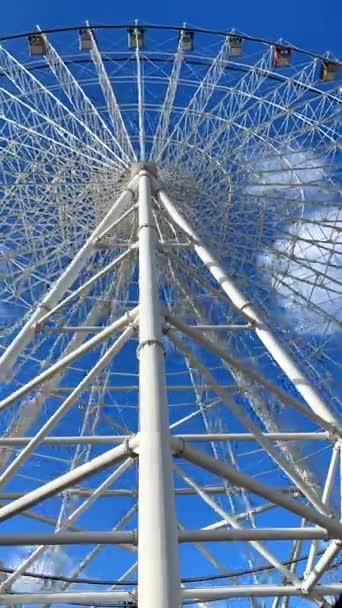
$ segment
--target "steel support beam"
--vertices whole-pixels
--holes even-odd
[[[34,490],[26,494],[22,497],[0,508],[0,522],[4,521],[46,499],[57,494],[68,487],[81,481],[130,456],[134,456],[134,451],[137,447],[138,439],[135,437],[130,440],[106,452],[62,475]]]
[[[63,273],[53,285],[41,302],[38,305],[35,311],[27,322],[0,358],[0,377],[5,379],[10,370],[13,366],[18,356],[30,342],[34,335],[36,325],[49,309],[53,308],[60,300],[66,291],[73,283],[86,263],[90,254],[92,253],[97,237],[105,230],[107,226],[120,216],[127,206],[132,204],[136,185],[136,178],[134,178],[122,193],[100,223]]]
[[[75,604],[88,605],[92,603],[103,606],[107,605],[110,606],[116,603],[123,602],[130,602],[134,604],[137,600],[136,593],[128,591],[111,591],[105,592],[93,591],[91,592],[68,592],[46,593],[24,593],[0,594],[0,603],[9,606],[55,604]],[[186,588],[181,590],[181,597],[184,603],[193,603],[199,601],[213,601],[223,599],[243,597],[265,597],[286,596],[307,597],[301,590],[294,586],[290,585],[237,585],[232,587]],[[329,595],[337,596],[342,592],[342,584],[318,585],[315,591],[320,598]]]
[[[159,183],[155,179],[154,186],[158,192],[160,202],[173,222],[180,228],[192,239],[194,248],[199,257],[226,294],[236,310],[254,324],[256,333],[263,344],[309,406],[315,413],[330,424],[339,428],[342,424],[331,411],[318,392],[289,354],[285,348],[266,325],[253,305],[243,294],[233,280],[223,269],[184,217],[178,212],[176,207],[165,191],[161,189]]]
[[[132,436],[128,435],[85,435],[83,436],[51,436],[43,439],[39,444],[54,445],[107,445],[121,443]],[[235,441],[256,441],[255,436],[251,433],[192,433],[172,435],[173,437],[181,439],[185,441],[192,442],[204,443],[212,441],[224,442]],[[261,433],[262,436],[273,441],[326,441],[332,438],[328,432],[273,432],[268,433]],[[0,437],[0,447],[15,446],[26,446],[34,437]]]
[[[178,543],[219,542],[252,541],[261,540],[265,541],[274,540],[280,541],[297,540],[329,540],[330,536],[327,530],[316,528],[288,528],[230,529],[208,530],[203,529],[191,530],[182,530],[178,532]],[[114,545],[138,545],[138,536],[136,530],[128,531],[109,532],[105,531],[83,531],[77,532],[63,531],[55,533],[36,533],[0,534],[0,546],[25,546],[44,545],[49,546],[91,544]]]
[[[139,608],[177,608],[180,604],[180,585],[178,559],[177,528],[168,414],[168,407],[162,334],[162,327],[157,276],[156,253],[156,228],[152,210],[152,202],[149,174],[143,169],[139,174],[139,347],[139,508],[138,516],[139,528],[138,567]]]
[[[47,369],[4,399],[0,403],[0,412],[18,399],[31,391],[32,389],[46,381],[57,373],[65,368],[76,359],[98,345],[114,333],[127,325],[134,320],[137,314],[137,307],[121,317],[110,325],[82,344],[77,348],[73,350]],[[78,387],[73,387],[72,390],[74,390]]]
[[[342,529],[342,525],[336,518],[328,517],[287,496],[283,493],[279,492],[273,488],[259,482],[252,477],[235,469],[226,463],[221,462],[213,458],[205,453],[190,447],[180,440],[174,439],[172,443],[175,454],[202,468],[227,480],[233,484],[247,489],[251,492],[261,496],[279,506],[322,527],[327,529],[332,537],[340,537]]]

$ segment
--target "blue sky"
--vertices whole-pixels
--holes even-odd
[[[320,0],[289,0],[285,1],[265,0],[239,0],[228,2],[224,0],[196,1],[173,0],[169,3],[159,0],[115,2],[102,0],[77,2],[70,0],[17,0],[13,2],[7,2],[3,5],[0,27],[1,35],[33,30],[38,23],[42,28],[57,27],[81,24],[86,18],[92,23],[130,23],[137,17],[141,22],[176,24],[186,21],[190,25],[229,30],[233,27],[244,32],[267,38],[276,39],[281,37],[298,45],[324,53],[327,49],[338,55],[342,56],[341,27],[342,8],[339,0],[326,1]]]
[[[211,28],[229,29],[234,27],[248,33],[273,38],[282,37],[292,42],[320,52],[328,50],[341,54],[342,44],[341,29],[342,5],[339,0],[263,0],[259,1],[249,0],[228,2],[224,0],[211,0],[206,2],[202,0],[174,0],[170,3],[159,0],[131,0],[127,2],[116,2],[105,0],[90,1],[60,0],[51,1],[45,0],[17,0],[13,2],[3,2],[0,28],[1,34],[13,33],[33,29],[37,23],[43,28],[77,24],[87,19],[95,23],[120,23],[138,18],[143,21],[153,23],[177,24],[184,21],[190,24]]]

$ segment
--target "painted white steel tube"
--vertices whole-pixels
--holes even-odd
[[[37,433],[9,465],[0,475],[0,487],[2,487],[28,458],[35,448],[58,423],[64,415],[68,412],[79,396],[93,379],[106,367],[111,360],[127,342],[134,332],[133,327],[128,327],[115,342],[105,353],[74,390],[50,417]]]
[[[329,539],[329,535],[325,529],[313,528],[297,528],[279,529],[275,528],[263,529],[233,529],[211,530],[183,530],[178,532],[178,543],[243,541],[264,540],[283,540],[312,539],[325,540]],[[137,531],[131,531],[116,531],[112,532],[102,531],[63,531],[55,533],[42,533],[0,534],[0,546],[66,545],[81,544],[127,544],[138,545]]]
[[[332,536],[324,529],[316,528],[264,528],[252,528],[204,530],[185,530],[179,533],[179,542],[183,543],[188,542],[210,542],[241,541],[256,541],[261,540],[265,541],[272,540],[286,540],[309,539],[328,540]],[[340,536],[342,539],[342,530]]]
[[[226,463],[221,462],[203,452],[191,448],[186,444],[180,440],[173,439],[172,443],[176,454],[201,467],[229,481],[233,484],[247,489],[252,492],[300,516],[328,530],[332,537],[340,537],[342,529],[341,523],[337,520],[326,516],[316,511],[278,491],[237,470]]]
[[[56,533],[38,533],[16,534],[0,534],[0,546],[31,546],[40,545],[49,546],[89,544],[137,544],[137,536],[136,531],[102,532],[100,531],[90,532],[87,531],[77,532],[64,531]]]
[[[340,423],[320,396],[318,392],[295,362],[282,344],[265,324],[253,305],[243,294],[232,279],[227,275],[218,262],[203,243],[184,217],[178,212],[174,204],[164,190],[159,190],[159,199],[171,218],[193,241],[195,251],[231,301],[236,309],[250,321],[255,322],[255,330],[258,336],[279,366],[288,377],[313,411],[329,423],[339,427]]]
[[[334,485],[337,466],[339,462],[340,456],[339,444],[336,443],[333,449],[330,463],[324,488],[322,496],[322,500],[323,504],[329,505],[331,495]],[[307,562],[305,572],[304,578],[310,575],[311,571],[313,570],[319,544],[315,540],[311,545]]]
[[[333,540],[320,559],[315,565],[313,571],[311,571],[305,579],[302,586],[302,590],[307,593],[314,588],[317,582],[324,574],[328,569],[330,565],[341,551],[342,545],[341,540]]]
[[[232,587],[217,587],[213,586],[208,588],[193,589],[189,588],[183,590],[182,595],[183,599],[187,599],[203,601],[211,601],[228,598],[251,597],[297,596],[307,599],[307,595],[305,595],[301,589],[291,585],[237,585]],[[342,591],[342,584],[321,585],[315,588],[315,594],[322,598],[327,595],[339,595]]]
[[[136,436],[120,445],[58,477],[53,480],[15,500],[7,505],[0,508],[0,522],[4,521],[17,514],[52,496],[90,476],[124,459],[131,454],[136,447],[138,441]]]
[[[23,396],[37,386],[47,380],[58,372],[63,369],[77,358],[84,354],[103,341],[116,331],[127,325],[130,321],[134,319],[137,314],[137,308],[127,313],[93,337],[82,344],[77,348],[73,350],[65,356],[29,382],[11,394],[0,402],[0,411],[12,404],[17,399]]]
[[[73,283],[82,269],[85,265],[90,254],[93,250],[95,242],[98,236],[114,219],[118,218],[128,205],[132,203],[137,179],[133,178],[126,190],[122,193],[103,219],[60,277],[54,284],[40,303],[33,314],[0,358],[0,378],[5,380],[10,370],[13,366],[17,358],[33,337],[36,323],[45,315],[46,311],[55,306],[63,296],[65,292]]]
[[[75,444],[98,445],[104,445],[116,443],[122,443],[125,439],[129,439],[131,435],[85,435],[83,436],[53,436],[47,437],[41,441],[41,444],[56,445],[71,445]],[[255,441],[255,436],[251,433],[211,433],[207,434],[201,433],[195,434],[182,434],[174,435],[174,437],[183,439],[190,442],[229,441]],[[273,441],[324,441],[329,440],[329,432],[288,433],[276,432],[274,433],[262,433],[263,436]],[[0,447],[9,446],[26,445],[34,437],[0,437]]]
[[[79,604],[83,605],[96,604],[109,606],[119,602],[136,602],[136,595],[134,592],[122,591],[110,591],[106,592],[92,591],[90,592],[68,592],[46,593],[26,593],[0,594],[0,603],[7,606],[57,604]],[[183,588],[181,592],[181,596],[184,601],[191,601],[193,604],[196,600],[203,601],[212,601],[220,599],[246,597],[263,597],[286,596],[306,597],[302,590],[292,585],[238,585],[231,587],[219,587]],[[342,591],[342,583],[317,586],[315,592],[322,598],[327,595],[338,596]]]
[[[139,451],[139,509],[138,513],[139,529],[138,570],[139,608],[177,608],[180,604],[180,582],[178,568],[178,550],[172,463],[168,417],[168,410],[158,284],[157,283],[156,250],[156,231],[152,208],[152,199],[150,189],[150,179],[146,171],[140,171],[139,176]]]
[[[233,368],[241,372],[248,378],[255,381],[263,386],[273,394],[279,398],[282,402],[291,406],[318,425],[326,428],[328,427],[335,432],[335,427],[331,427],[331,425],[298,400],[293,397],[288,393],[280,388],[261,374],[245,364],[232,355],[218,343],[195,331],[189,326],[183,323],[177,318],[166,311],[165,318],[175,328],[191,338],[195,342],[196,342],[215,354]]]

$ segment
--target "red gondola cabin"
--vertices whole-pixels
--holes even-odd
[[[274,50],[273,65],[274,68],[290,67],[291,64],[291,60],[292,50],[290,47],[284,47],[276,46]]]

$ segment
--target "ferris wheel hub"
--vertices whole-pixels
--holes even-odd
[[[135,175],[139,174],[140,171],[145,170],[150,173],[153,177],[157,178],[158,176],[158,172],[157,165],[153,162],[133,162],[131,168],[131,175],[132,179]]]

